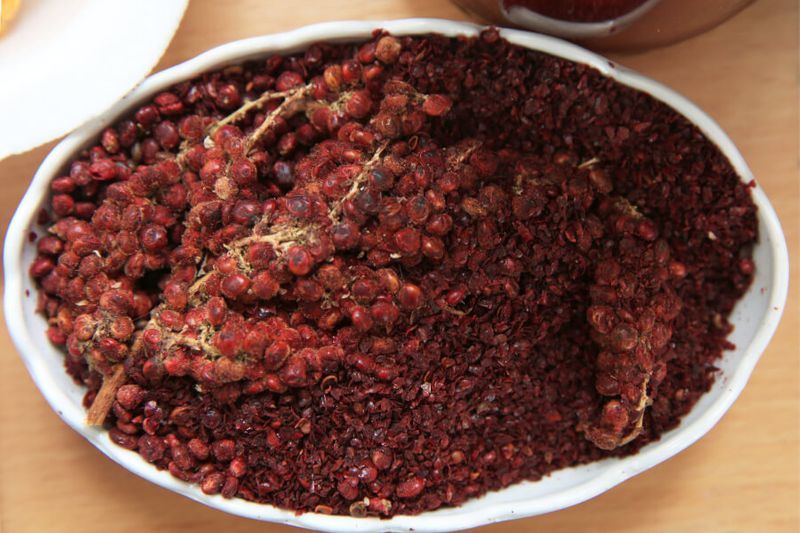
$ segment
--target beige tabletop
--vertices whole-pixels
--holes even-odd
[[[638,55],[613,57],[618,61],[663,82],[692,99],[720,123],[741,150],[781,218],[792,255],[792,289],[783,322],[742,395],[720,424],[699,442],[676,457],[586,503],[556,513],[482,528],[481,533],[537,531],[800,531],[798,481],[800,401],[798,393],[800,349],[797,280],[800,261],[800,177],[798,173],[798,6],[796,0],[761,0],[710,33],[670,47]],[[109,460],[70,429],[49,408],[24,369],[2,325],[0,338],[0,533],[55,532],[285,532],[297,530],[235,517],[199,505],[140,479]],[[321,20],[398,18],[416,15],[468,19],[447,0],[303,0],[292,2],[258,0],[192,0],[179,30],[157,69],[169,67],[217,44],[244,37],[284,30]],[[0,220],[3,232],[29,180],[52,144],[0,162]]]

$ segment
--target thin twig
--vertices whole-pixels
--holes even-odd
[[[245,154],[249,153],[254,144],[274,125],[276,119],[281,116],[292,114],[291,107],[307,96],[311,89],[311,85],[306,85],[287,96],[282,103],[268,114],[260,125],[246,138],[244,149]]]
[[[91,426],[101,426],[104,422],[111,408],[116,396],[117,391],[124,383],[127,379],[124,367],[121,363],[115,367],[112,376],[104,376],[103,383],[87,413],[87,423]]]
[[[296,88],[291,90],[276,92],[265,92],[256,99],[245,103],[235,111],[214,124],[209,130],[206,138],[210,138],[220,127],[239,120],[245,116],[251,109],[257,108],[272,100],[287,97],[296,93],[303,88]]]
[[[468,157],[478,149],[483,144],[479,141],[475,140],[471,140],[460,144],[465,145],[462,151],[460,151],[448,157],[446,162],[449,170],[453,171],[458,169]]]
[[[620,438],[617,447],[626,445],[640,435],[643,427],[643,421],[646,407],[650,404],[650,399],[647,394],[647,387],[649,383],[650,377],[648,374],[644,379],[641,388],[641,395],[636,410],[639,414],[634,428],[626,435]]]
[[[339,222],[339,217],[342,211],[344,202],[356,195],[360,188],[366,181],[370,173],[377,165],[383,152],[389,144],[387,141],[380,145],[373,155],[365,164],[359,173],[354,178],[350,188],[340,201],[337,201],[329,212],[330,221],[335,224]]]
[[[231,250],[257,242],[270,244],[274,247],[280,246],[287,247],[309,234],[309,229],[305,227],[301,227],[285,225],[280,225],[273,228],[273,232],[263,235],[250,235],[237,240],[225,246]]]

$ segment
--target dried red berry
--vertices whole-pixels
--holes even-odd
[[[370,314],[363,306],[353,306],[350,312],[350,316],[353,326],[360,331],[365,332],[369,331],[372,327],[374,323]]]
[[[395,62],[399,56],[402,50],[402,46],[399,40],[392,36],[387,35],[381,38],[376,44],[375,55],[377,59],[386,64],[391,64]]]
[[[139,237],[142,245],[146,250],[153,251],[158,251],[166,247],[168,243],[168,236],[166,230],[162,226],[154,225],[149,225],[141,230]]]
[[[306,248],[299,246],[291,246],[287,252],[287,262],[289,270],[294,274],[300,276],[307,275],[313,267],[313,258]]]
[[[220,284],[221,292],[227,297],[231,299],[236,299],[246,292],[250,286],[251,282],[249,278],[243,274],[239,273],[234,273],[223,278]]]
[[[404,254],[409,255],[415,254],[420,249],[421,241],[420,233],[416,229],[410,228],[404,228],[395,233],[394,237],[394,241],[399,251]]]
[[[417,497],[424,490],[425,484],[424,480],[418,477],[413,477],[397,485],[396,493],[399,498],[408,499]]]
[[[425,100],[422,107],[423,111],[430,116],[438,117],[447,113],[452,106],[452,101],[449,97],[442,95],[430,95]]]
[[[411,310],[419,308],[423,303],[423,293],[420,287],[411,283],[404,283],[401,287],[397,294],[397,299],[403,309]]]

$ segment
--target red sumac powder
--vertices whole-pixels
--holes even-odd
[[[729,345],[727,316],[752,280],[756,217],[749,191],[719,151],[692,124],[663,104],[581,65],[508,44],[493,29],[476,38],[396,37],[380,32],[364,45],[317,43],[301,54],[247,62],[177,84],[111,127],[52,183],[49,234],[38,241],[39,255],[29,270],[40,286],[40,310],[49,320],[48,338],[65,350],[67,371],[86,386],[91,421],[104,422],[113,441],[204,491],[305,511],[368,516],[411,514],[452,505],[522,480],[535,480],[559,468],[632,453],[675,425],[714,381],[714,362]]]

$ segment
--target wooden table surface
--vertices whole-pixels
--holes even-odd
[[[485,527],[481,533],[540,531],[800,531],[798,483],[799,427],[798,363],[800,350],[798,304],[800,177],[798,173],[798,6],[796,0],[760,0],[715,30],[672,47],[614,59],[663,82],[694,100],[721,124],[741,150],[781,218],[790,248],[793,286],[784,319],[740,399],[715,429],[695,445],[671,460],[582,505],[547,515]],[[0,337],[0,533],[176,531],[287,532],[295,529],[246,520],[204,507],[144,481],[110,461],[70,429],[49,409],[22,365],[3,325]],[[413,15],[469,19],[447,0],[307,0],[288,2],[257,0],[192,0],[180,27],[157,69],[165,68],[229,40],[284,30],[323,20],[400,18]],[[0,162],[0,219],[2,234],[29,180],[52,144]]]

